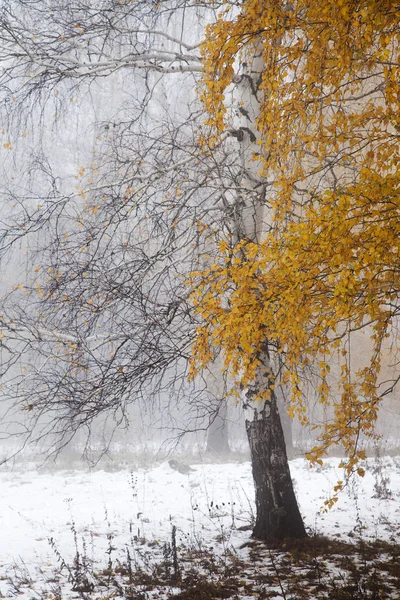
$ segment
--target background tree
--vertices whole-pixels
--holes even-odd
[[[3,300],[4,363],[8,369],[23,355],[25,374],[20,380],[12,368],[3,380],[5,395],[13,398],[17,416],[27,411],[19,431],[24,438],[40,439],[48,432],[54,433],[56,448],[68,442],[80,425],[89,425],[96,416],[108,411],[121,424],[126,418],[126,407],[142,395],[148,397],[158,390],[168,396],[169,381],[174,381],[176,393],[185,384],[185,362],[189,352],[192,324],[184,306],[187,293],[179,274],[198,259],[194,251],[202,241],[200,221],[213,188],[205,185],[211,165],[199,170],[200,159],[193,144],[193,130],[198,114],[193,106],[193,73],[200,71],[200,58],[188,50],[179,30],[188,19],[195,34],[198,11],[185,2],[171,10],[165,3],[154,9],[146,3],[125,4],[105,2],[94,10],[90,2],[66,3],[53,10],[42,3],[9,2],[2,7],[2,45],[4,53],[2,88],[3,107],[14,139],[29,133],[26,145],[37,154],[29,159],[38,168],[22,181],[30,188],[27,192],[11,182],[2,192],[10,210],[2,231],[3,255],[18,244],[29,248],[29,274],[22,286],[19,278],[13,292]],[[95,124],[96,151],[90,164],[61,166],[50,154],[58,132],[65,136],[65,122],[76,116],[68,105],[80,97],[84,109],[103,90],[96,78],[106,77],[115,86],[114,73],[123,68],[135,73],[132,84],[116,87],[127,105],[115,107],[112,121]],[[162,77],[165,71],[180,80],[170,102],[166,100],[169,90]],[[75,142],[80,145],[92,122],[83,122]],[[173,106],[183,89],[189,90],[186,102]],[[198,385],[193,394],[204,394],[204,386]],[[168,34],[178,28],[178,39]],[[38,33],[28,36],[30,27]],[[4,150],[11,152],[11,142]],[[162,30],[152,29],[158,23]]]

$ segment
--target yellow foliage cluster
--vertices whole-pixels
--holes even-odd
[[[321,404],[331,402],[329,367],[333,354],[341,356],[342,370],[338,394],[334,399],[334,416],[321,433],[319,446],[310,453],[310,458],[318,462],[329,445],[342,443],[348,455],[347,470],[353,469],[363,454],[356,446],[360,433],[372,436],[380,399],[377,384],[384,339],[392,333],[400,307],[400,168],[400,3],[389,0],[296,0],[290,3],[279,0],[244,0],[239,14],[231,16],[228,8],[208,30],[202,49],[205,63],[202,98],[209,114],[208,123],[216,136],[227,126],[224,96],[232,81],[235,65],[262,47],[265,68],[259,83],[260,116],[258,121],[264,177],[274,180],[274,191],[270,199],[270,229],[261,243],[243,239],[236,247],[221,243],[219,255],[205,271],[193,273],[190,280],[196,284],[191,299],[202,320],[193,354],[192,375],[207,365],[217,351],[223,349],[226,365],[245,387],[254,379],[258,356],[266,338],[279,349],[285,364],[284,378],[292,384],[292,413],[298,412],[304,423],[301,370],[311,363],[319,364],[321,382],[318,391]],[[367,327],[372,342],[369,365],[355,373],[350,369],[345,342],[353,331]]]

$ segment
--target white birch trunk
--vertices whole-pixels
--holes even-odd
[[[288,537],[299,538],[307,536],[298,507],[292,484],[281,422],[277,406],[276,397],[271,385],[274,380],[274,371],[267,338],[258,358],[260,362],[254,383],[247,393],[249,415],[246,421],[246,428],[250,446],[256,494],[256,520],[253,536],[269,541],[281,540]],[[241,65],[241,71],[235,78],[235,89],[233,94],[239,120],[235,135],[240,144],[242,173],[241,182],[241,191],[236,200],[236,222],[235,227],[236,241],[243,239],[258,243],[269,226],[268,196],[270,189],[267,179],[262,174],[262,162],[257,157],[259,152],[257,122],[260,112],[261,93],[259,89],[264,65],[261,47],[256,45],[252,56],[248,56],[247,62]],[[258,394],[270,389],[270,400],[261,402],[253,398]]]

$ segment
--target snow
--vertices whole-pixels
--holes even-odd
[[[126,469],[110,472],[99,470],[78,470],[46,472],[35,469],[17,469],[0,472],[0,527],[3,543],[0,547],[0,596],[10,594],[10,575],[17,570],[22,571],[35,581],[48,578],[57,565],[57,557],[49,542],[49,537],[67,564],[71,564],[76,553],[76,544],[81,554],[85,552],[98,568],[106,566],[107,549],[112,545],[114,555],[123,558],[129,545],[137,547],[139,552],[146,552],[157,539],[161,543],[171,540],[172,525],[177,527],[177,543],[220,548],[234,547],[237,552],[250,537],[251,531],[238,529],[250,522],[254,514],[253,487],[250,463],[193,464],[194,471],[185,476],[172,469],[166,461],[150,468]],[[311,469],[303,458],[291,461],[291,470],[300,505],[307,527],[320,533],[347,541],[361,534],[364,539],[400,540],[400,458],[380,458],[391,493],[387,498],[374,498],[378,474],[374,473],[376,463],[372,458],[365,461],[366,475],[349,483],[335,507],[327,513],[320,512],[324,500],[329,498],[335,484],[342,476],[338,467],[339,459],[328,459],[322,468]]]

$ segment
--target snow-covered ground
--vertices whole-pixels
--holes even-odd
[[[42,581],[51,580],[51,574],[61,559],[71,565],[77,550],[98,568],[107,567],[107,558],[124,560],[127,548],[137,547],[139,552],[151,551],[152,543],[170,541],[172,526],[176,526],[177,544],[215,546],[216,540],[240,553],[240,547],[249,539],[251,531],[238,529],[251,523],[254,509],[252,476],[250,462],[219,464],[198,463],[192,465],[193,469],[188,475],[180,474],[165,462],[149,468],[113,472],[81,470],[46,472],[16,468],[0,473],[0,527],[2,543],[0,547],[0,597],[16,593],[11,582],[15,575],[21,579],[26,578],[29,591],[27,598],[40,598]],[[351,482],[343,493],[335,507],[325,514],[320,510],[325,499],[329,498],[335,484],[342,476],[338,467],[339,459],[328,459],[322,468],[311,470],[304,459],[296,459],[290,463],[302,514],[310,530],[348,541],[360,535],[365,539],[400,540],[400,458],[380,458],[383,473],[374,473],[376,462],[370,458],[366,463],[366,475]]]

